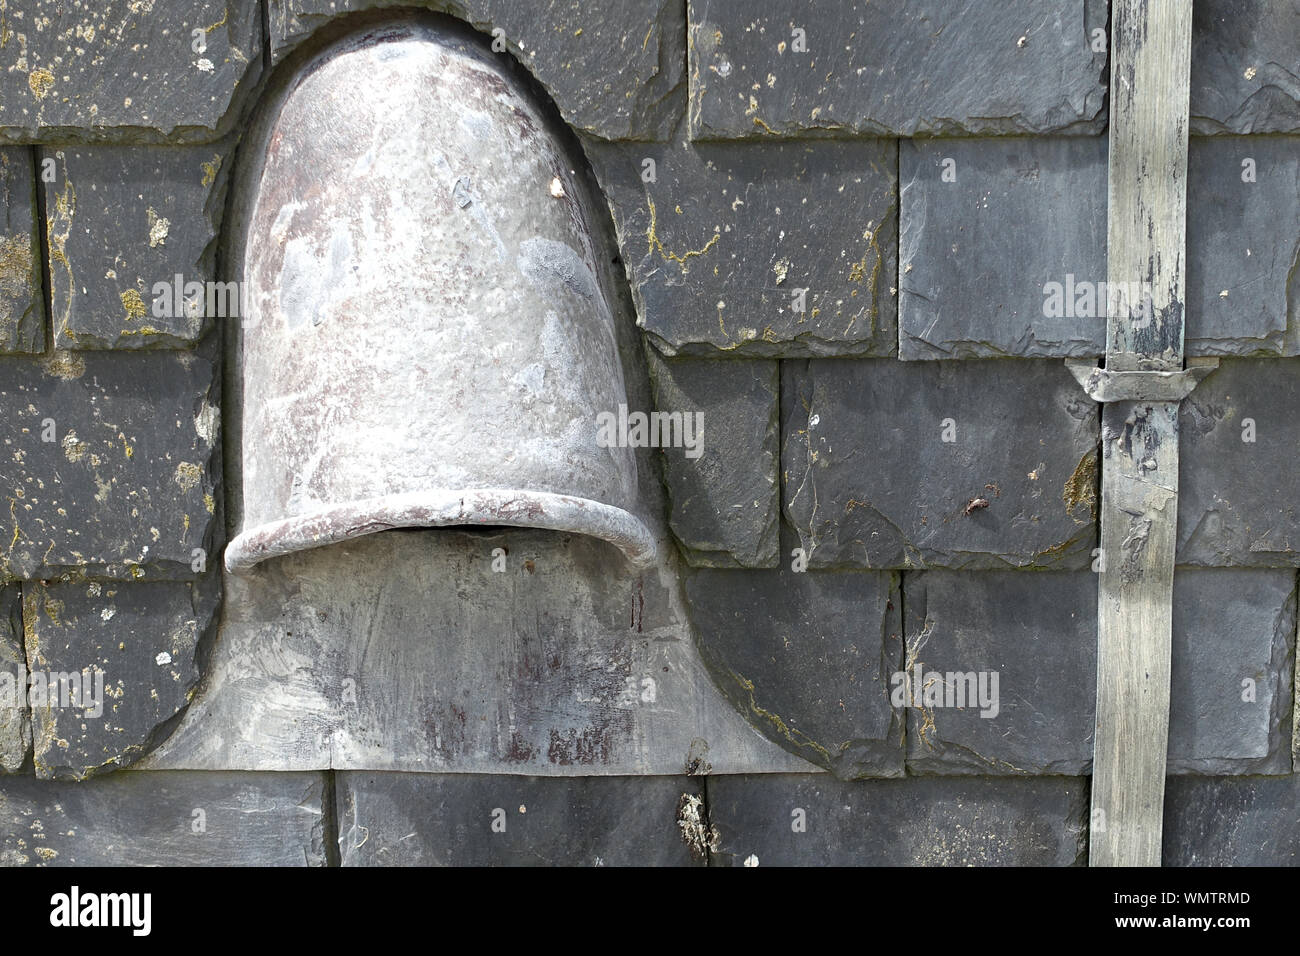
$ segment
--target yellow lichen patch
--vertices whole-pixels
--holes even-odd
[[[11,302],[29,298],[33,264],[33,258],[30,236],[22,235],[0,236],[0,325],[11,321],[10,306]]]
[[[146,306],[138,290],[131,288],[120,293],[120,299],[128,321],[144,318],[147,314]]]
[[[833,758],[827,749],[796,729],[792,728],[779,716],[760,707],[756,702],[754,684],[739,674],[732,672],[739,685],[747,692],[749,698],[748,707],[751,712],[768,723],[783,737],[796,746],[809,747],[818,753],[829,763]]]
[[[648,252],[657,252],[666,261],[676,261],[686,272],[686,262],[691,258],[704,255],[719,241],[720,235],[716,232],[703,247],[680,254],[666,250],[657,235],[657,212],[654,202],[647,197],[650,218],[650,222],[647,230]]]
[[[213,514],[215,510],[215,500],[211,494],[206,493],[203,495],[205,508],[209,514]]]
[[[48,591],[44,594],[43,609],[48,619],[56,626],[62,626],[62,615],[64,611],[64,603],[50,596]]]
[[[174,480],[186,493],[196,487],[201,477],[201,469],[197,465],[187,462],[182,462],[177,465]]]
[[[38,592],[43,589],[38,584],[31,587],[24,585],[22,590],[24,643],[29,661],[34,662],[43,668],[46,664],[36,625],[39,617],[40,607],[38,603]]]
[[[86,368],[85,361],[80,353],[64,351],[54,351],[50,356],[42,361],[42,367],[45,373],[62,379],[69,380],[80,378],[85,372]]]
[[[229,15],[229,9],[227,6],[223,11],[223,15],[220,20],[207,27],[203,28],[205,33],[210,33],[227,23]]]
[[[1067,511],[1077,523],[1084,524],[1095,519],[1096,507],[1096,486],[1098,466],[1097,454],[1095,450],[1087,453],[1081,458],[1076,468],[1064,485],[1062,495]],[[1088,511],[1087,518],[1080,518],[1074,514],[1080,507],[1086,507]]]
[[[216,177],[222,166],[222,157],[218,154],[214,154],[213,159],[209,162],[202,163],[201,166],[203,173],[201,185],[205,187],[211,186],[215,181]]]
[[[55,83],[53,73],[45,69],[37,69],[30,72],[28,76],[28,82],[29,88],[34,96],[39,99],[44,98]]]
[[[170,220],[164,217],[159,216],[153,208],[149,207],[146,211],[149,234],[149,247],[153,248],[164,243],[169,233]]]
[[[66,333],[71,313],[73,298],[72,291],[75,287],[73,272],[65,251],[67,241],[70,235],[76,207],[76,191],[64,168],[63,173],[65,184],[63,192],[56,197],[53,214],[48,217],[47,230],[51,262],[60,264],[66,273],[66,291],[61,296],[63,308],[62,315],[55,315],[55,334]],[[60,151],[56,156],[61,160],[64,156]],[[55,285],[56,292],[60,291],[59,285]]]
[[[85,442],[80,441],[77,437],[74,431],[69,431],[64,437],[61,443],[66,459],[71,463],[75,463],[82,460],[85,456],[88,446]]]
[[[874,331],[880,275],[883,256],[878,243],[877,230],[868,228],[863,234],[868,243],[868,248],[860,261],[853,263],[848,277],[851,282],[860,283],[867,277],[867,262],[874,254],[874,261],[868,281],[871,304],[872,331]],[[856,315],[845,329],[846,335],[856,321]]]

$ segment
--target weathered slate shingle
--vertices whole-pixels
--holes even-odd
[[[210,578],[194,585],[186,582],[25,584],[23,607],[27,662],[33,681],[41,679],[49,690],[45,706],[32,706],[34,754],[37,776],[80,779],[131,764],[166,736],[170,721],[187,706],[201,675],[201,642],[210,639],[219,583]],[[66,696],[59,675],[69,675]]]
[[[0,865],[13,866],[325,866],[323,814],[324,775],[312,773],[170,772],[123,772],[101,779],[80,783],[14,777],[0,778]]]
[[[1190,97],[1191,130],[1193,134],[1300,132],[1300,0],[1197,0],[1193,7]]]
[[[1300,195],[1300,137],[1233,137],[1192,138],[1189,150],[1187,222],[1187,269],[1186,284],[1188,352],[1194,355],[1300,354]]]
[[[756,5],[690,0],[689,9],[690,134],[700,139],[808,135],[942,135],[1100,131],[1104,123],[1106,53],[1093,50],[1093,30],[1107,28],[1107,5],[1097,0],[1007,0],[997,3],[953,3],[946,0],[908,0],[886,4],[853,0],[783,0]]]
[[[1088,567],[1096,536],[1098,406],[1085,397],[1063,365],[1048,361],[907,363],[890,360],[835,360],[783,363],[783,512],[797,531],[812,567],[967,568],[1035,567],[1064,569]]]
[[[1163,866],[1296,866],[1300,859],[1300,774],[1280,777],[1247,777],[1241,778],[1189,777],[1172,778],[1167,782],[1164,813]]]
[[[42,361],[14,357],[0,358],[0,420],[7,423],[0,437],[0,573],[17,579],[52,578],[68,572],[115,578],[191,577],[212,560],[219,475],[216,465],[219,419],[215,363],[207,350],[196,353],[95,353],[57,352]]]
[[[1106,231],[1107,183],[1106,139],[1037,139],[904,141],[900,148],[900,357],[910,359],[1100,355],[1104,350],[1106,297],[1099,285],[1107,282]],[[1193,355],[1296,354],[1300,349],[1300,286],[1295,267],[1300,258],[1300,139],[1285,137],[1194,137],[1189,149],[1186,294],[1187,352]]]
[[[936,571],[905,575],[904,588],[907,621],[906,680],[890,686],[907,700],[907,762],[911,773],[1030,774],[1085,774],[1091,765],[1095,696],[1097,577],[1090,572],[1031,574],[1020,572],[963,573]],[[974,673],[974,684],[959,676]],[[987,690],[981,707],[978,691]]]
[[[719,350],[745,356],[890,355],[896,350],[897,146],[892,140],[869,140],[850,143],[812,142],[769,144],[761,148],[735,144],[587,144],[587,152],[610,204],[640,323],[666,353],[710,353]]]
[[[651,347],[647,351],[657,411],[690,421],[698,448],[671,447],[661,451],[669,497],[671,526],[690,565],[706,567],[771,567],[776,566],[780,501],[778,470],[779,448],[779,393],[778,362],[771,360],[660,359]]]
[[[722,837],[714,863],[735,866],[986,866],[991,865],[1056,866],[1081,865],[1086,858],[1088,800],[1086,779],[1065,777],[1013,780],[934,778],[842,782],[825,775],[774,774],[715,777],[708,780],[710,818]]]
[[[45,313],[42,289],[34,168],[30,149],[0,149],[0,352],[39,352],[45,349]]]
[[[549,93],[566,121],[578,130],[607,139],[664,139],[670,133],[685,105],[685,31],[683,3],[673,0],[427,0],[419,6],[449,13],[494,39],[500,52],[515,56]],[[343,13],[391,7],[411,7],[409,0],[269,0],[272,57],[278,61],[307,36]]]
[[[897,575],[891,573],[794,571],[787,556],[784,568],[772,571],[698,571],[687,575],[686,590],[702,656],[720,690],[757,730],[786,749],[847,779],[869,776],[900,776],[903,770],[902,711],[890,704],[889,677],[902,663],[901,610]]]
[[[981,358],[1006,355],[1027,357],[1096,355],[1104,351],[1105,312],[1076,318],[1073,307],[1061,316],[1046,315],[1044,283],[1066,283],[1068,274],[1080,283],[1105,281],[1106,219],[1106,141],[1098,138],[904,141],[900,147],[900,357],[907,359]]]
[[[707,839],[694,841],[694,853],[688,839],[707,829],[706,822],[694,827],[682,798],[701,799],[701,780],[682,777],[620,777],[552,778],[500,775],[432,774],[342,772],[337,774],[340,854],[343,866],[686,866],[705,862]]]
[[[0,587],[0,773],[17,771],[21,769],[31,749],[31,731],[27,699],[27,671],[23,644],[21,592],[18,586]]]
[[[1295,467],[1295,452],[1300,443],[1300,360],[1235,360],[1226,360],[1180,405],[1180,452],[1177,558],[1183,564],[1217,566],[1294,567],[1300,563],[1300,474]]]
[[[219,125],[232,125],[243,93],[256,81],[263,63],[261,5],[257,0],[188,0],[184,3],[155,0],[98,0],[94,3],[69,3],[64,0],[10,0],[0,17],[0,142],[203,142],[215,138]]]
[[[904,576],[904,601],[907,611],[907,658],[912,699],[907,712],[908,770],[916,774],[1087,774],[1091,766],[1095,700],[1097,584],[1094,573],[1028,574],[1021,572],[961,573],[932,571]],[[1183,568],[1175,574],[1169,751],[1170,773],[1287,773],[1291,766],[1293,649],[1296,619],[1294,574],[1288,571]],[[969,699],[970,674],[988,690],[988,707]],[[958,688],[967,696],[965,708],[956,707]]]
[[[54,160],[55,175],[45,185],[55,347],[83,349],[190,346],[204,333],[208,299],[206,283],[214,278],[214,259],[225,176],[221,173],[227,146],[219,145],[170,148],[107,147],[44,149],[40,157]],[[237,315],[238,297],[229,296],[223,308],[213,288],[212,310]]]

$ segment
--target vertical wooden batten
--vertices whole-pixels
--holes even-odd
[[[1160,865],[1169,714],[1172,598],[1178,489],[1178,400],[1166,400],[1155,387],[1144,396],[1107,402],[1102,417],[1103,449],[1096,714],[1090,864],[1096,866]],[[1112,0],[1108,206],[1108,290],[1125,289],[1124,303],[1133,308],[1108,308],[1106,372],[1170,373],[1183,369],[1185,218],[1192,0]]]

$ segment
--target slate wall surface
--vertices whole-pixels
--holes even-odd
[[[1069,865],[1086,862],[1095,648],[1100,418],[1061,362],[1103,351],[1095,283],[1105,279],[1107,25],[1105,0],[1017,2],[794,0],[762,5],[676,0],[330,0],[7,2],[0,13],[0,862],[18,865],[117,863],[740,865],[844,863]],[[217,571],[227,533],[223,342],[230,321],[192,297],[155,309],[156,283],[230,279],[222,250],[230,177],[249,118],[265,91],[328,38],[401,12],[461,20],[531,76],[578,139],[608,207],[615,262],[656,408],[705,416],[703,455],[656,452],[666,521],[681,569],[682,606],[709,681],[759,743],[716,774],[706,746],[682,755],[681,776],[602,774],[599,748],[579,776],[540,756],[520,775],[334,768],[327,738],[300,770],[300,737],[260,739],[257,767],[232,759],[206,770],[131,769],[208,702],[209,659],[247,660],[219,645],[227,622],[252,615]],[[1295,676],[1300,325],[1300,0],[1197,0],[1193,35],[1188,207],[1187,353],[1223,360],[1183,405],[1166,864],[1292,864],[1297,846]],[[254,687],[291,709],[314,684],[287,627],[257,648]],[[103,677],[102,711],[47,702],[96,672]],[[29,677],[49,691],[43,704],[25,699]],[[592,649],[584,668],[623,667]]]

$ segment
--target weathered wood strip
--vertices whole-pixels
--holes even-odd
[[[1102,562],[1099,592],[1097,704],[1092,799],[1091,865],[1159,865],[1168,733],[1172,599],[1178,483],[1177,401],[1120,401],[1106,405],[1103,416]],[[1185,222],[1191,0],[1113,0],[1108,213],[1108,286],[1124,293],[1108,313],[1107,371],[1179,371],[1183,359]]]

